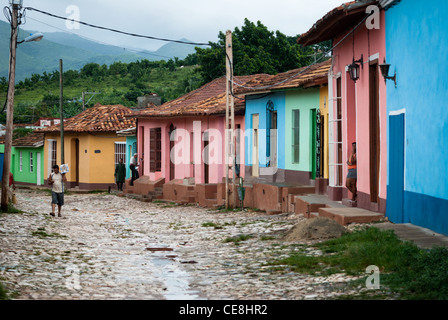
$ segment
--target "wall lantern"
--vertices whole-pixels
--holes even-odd
[[[389,75],[390,64],[387,64],[385,59],[384,57],[384,61],[382,65],[381,63],[379,66],[382,74],[385,80],[386,83],[387,81],[387,79],[392,80],[394,81],[395,85],[396,88],[397,86],[397,82],[396,71],[393,77],[389,76],[388,73]]]
[[[359,79],[360,71],[359,72],[360,66],[357,64],[359,63],[363,69],[363,56],[362,54],[360,59],[355,61],[353,57],[353,63],[348,66],[348,70],[350,75],[351,80],[352,80],[355,82]]]

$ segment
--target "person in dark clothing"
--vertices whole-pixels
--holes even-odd
[[[121,159],[120,157],[119,162],[116,166],[114,175],[116,180],[118,191],[123,191],[123,185],[125,181],[126,175],[126,170],[122,157]]]

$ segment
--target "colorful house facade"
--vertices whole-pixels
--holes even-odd
[[[331,64],[329,60],[315,65],[270,76],[264,75],[257,75],[243,87],[235,89],[237,96],[245,96],[246,101],[245,124],[246,129],[245,154],[245,160],[246,180],[286,183],[302,185],[311,185],[315,183],[315,179],[328,179],[328,151],[326,147],[328,118],[328,89],[327,85],[329,68]]]
[[[150,182],[165,178],[165,182],[187,178],[191,178],[195,184],[208,184],[221,182],[225,174],[225,167],[224,142],[225,136],[226,82],[224,77],[214,80],[198,89],[167,103],[131,114],[137,118],[137,148],[141,165],[141,175],[149,177]],[[245,131],[244,112],[244,102],[235,99],[235,127],[239,135]],[[236,146],[236,155],[241,158],[241,163],[244,164],[244,145],[242,142]],[[236,77],[237,81],[246,81],[246,77]],[[244,176],[244,166],[239,170]]]
[[[298,39],[298,43],[307,46],[329,40],[333,40],[332,65],[328,74],[329,92],[329,180],[328,195],[331,200],[341,200],[351,196],[345,185],[348,168],[346,163],[351,153],[352,143],[356,142],[357,156],[357,206],[368,210],[385,213],[386,208],[387,188],[387,123],[386,86],[379,67],[386,57],[385,34],[385,12],[378,9],[378,1],[352,1],[335,8],[318,21],[312,28]],[[357,71],[358,75],[350,74]]]
[[[132,112],[129,108],[119,105],[104,105],[96,104],[96,105],[75,116],[64,121],[64,162],[69,165],[66,187],[70,188],[75,187],[88,190],[113,188],[115,184],[114,175],[115,166],[122,157],[126,162],[126,137],[117,135],[117,131],[123,130],[135,127],[135,120],[124,116]],[[61,165],[61,130],[60,125],[54,125],[38,131],[45,134],[44,161],[44,177],[46,182],[54,164]]]
[[[33,132],[23,137],[19,138],[13,140],[11,154],[12,158],[11,165],[11,172],[13,173],[14,179],[17,183],[35,185],[39,186],[44,184],[44,173],[42,164],[44,159],[44,135],[41,133],[37,133]]]
[[[445,57],[448,49],[447,30],[448,3],[444,1],[434,3],[415,0],[397,1],[380,1],[385,10],[386,36],[386,63],[390,64],[389,77],[396,75],[396,83],[392,80],[387,80],[387,110],[386,114],[388,129],[388,195],[386,215],[393,223],[411,223],[448,235],[448,185],[447,181],[448,167],[448,153],[446,149],[448,138],[448,114],[446,108],[446,102],[448,98],[448,62]]]

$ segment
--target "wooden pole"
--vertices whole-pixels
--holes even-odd
[[[226,33],[226,96],[226,106],[225,129],[225,152],[224,150],[225,158],[225,171],[226,175],[225,180],[225,207],[229,209],[229,153],[232,154],[232,147],[229,143],[229,127],[231,119],[230,111],[232,103],[231,94],[231,90],[232,64],[232,33],[229,29]]]
[[[12,5],[11,29],[10,52],[9,81],[9,84],[7,96],[7,113],[5,139],[4,157],[3,170],[2,183],[1,206],[2,211],[8,211],[8,199],[9,177],[11,162],[11,152],[12,146],[13,124],[14,100],[15,78],[16,54],[18,31],[18,15],[19,5]]]
[[[63,61],[64,60],[60,59],[60,108],[60,126],[61,154],[61,164],[65,164],[64,151],[64,127],[63,106]]]

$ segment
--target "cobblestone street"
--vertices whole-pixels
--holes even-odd
[[[263,212],[219,212],[193,206],[182,206],[166,203],[146,203],[112,194],[66,194],[61,218],[49,216],[51,197],[47,191],[19,190],[17,208],[25,212],[18,214],[0,214],[0,281],[16,299],[104,299],[187,300],[208,299],[231,300],[260,299],[268,300],[331,299],[348,292],[341,291],[344,283],[353,278],[337,274],[327,278],[291,273],[271,272],[264,262],[288,254],[297,243],[285,242],[280,237],[303,217],[293,215],[267,215]],[[240,235],[251,235],[248,239],[237,244],[227,240]]]

